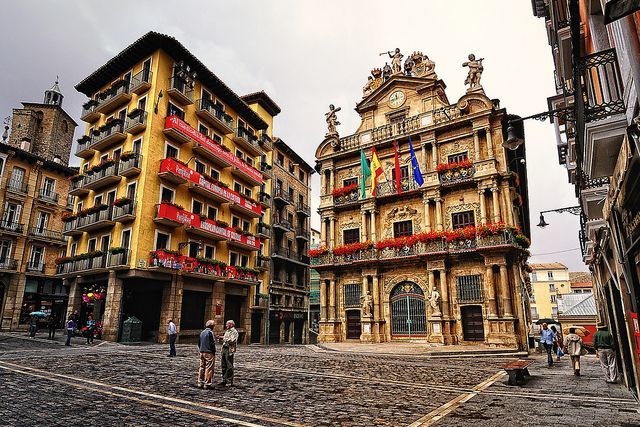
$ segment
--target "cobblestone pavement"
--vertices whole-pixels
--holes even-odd
[[[619,385],[608,385],[603,381],[594,356],[584,358],[583,377],[573,378],[566,360],[549,370],[537,356],[531,370],[533,377],[525,387],[509,387],[500,368],[509,358],[478,356],[463,358],[427,358],[409,355],[354,354],[323,350],[310,346],[240,346],[236,358],[236,377],[232,388],[217,387],[213,390],[196,389],[197,352],[194,345],[179,345],[177,358],[167,358],[168,347],[159,345],[127,346],[104,342],[87,346],[77,337],[70,348],[64,347],[62,340],[29,339],[17,334],[0,333],[0,425],[16,426],[53,425],[72,426],[99,423],[103,425],[197,425],[294,426],[298,425],[377,426],[423,425],[464,426],[570,425],[591,426],[640,426],[640,408],[630,394]],[[215,369],[216,379],[220,379],[219,359]]]

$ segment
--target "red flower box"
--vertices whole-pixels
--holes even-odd
[[[472,166],[472,162],[468,160],[464,160],[459,162],[444,163],[438,164],[436,168],[437,172],[444,172],[452,170],[460,169],[465,168],[469,168]]]
[[[349,255],[361,250],[370,249],[373,245],[371,241],[367,241],[365,242],[358,242],[350,244],[340,246],[333,248],[333,254],[338,256],[345,255]]]
[[[347,186],[335,189],[331,192],[334,197],[338,197],[346,195],[356,191],[357,185],[358,184],[352,184]]]

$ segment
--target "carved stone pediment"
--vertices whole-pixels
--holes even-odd
[[[446,212],[446,228],[450,230],[452,229],[452,214],[454,213],[463,212],[471,210],[475,212],[475,220],[476,224],[479,223],[480,215],[480,210],[479,203],[465,203],[457,205],[447,207]]]
[[[475,159],[475,152],[474,147],[472,141],[462,140],[453,142],[445,143],[439,146],[438,153],[440,157],[439,163],[446,163],[448,160],[448,156],[453,154],[457,154],[467,151],[469,159]]]
[[[387,300],[394,287],[401,283],[406,281],[416,283],[422,290],[425,295],[429,295],[430,288],[428,280],[428,274],[426,272],[418,272],[410,274],[394,274],[384,275],[383,286],[383,290],[384,294],[383,299]]]

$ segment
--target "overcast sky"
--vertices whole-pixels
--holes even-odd
[[[542,20],[533,16],[529,0],[346,1],[342,0],[169,1],[149,0],[99,2],[82,0],[22,0],[4,3],[0,28],[0,117],[6,117],[22,101],[39,101],[58,75],[65,98],[64,107],[78,122],[84,97],[73,89],[74,85],[147,31],[153,30],[175,36],[238,94],[264,89],[283,110],[276,120],[274,134],[281,137],[313,166],[316,148],[325,134],[324,114],[330,102],[342,107],[340,135],[350,135],[358,127],[359,119],[353,108],[362,95],[361,89],[371,69],[385,64],[378,53],[399,47],[404,55],[419,49],[435,61],[437,74],[448,85],[447,94],[453,104],[463,93],[466,70],[460,66],[470,52],[485,58],[482,84],[489,98],[499,98],[509,112],[523,116],[543,111],[547,108],[546,98],[554,94],[553,65]],[[578,237],[578,218],[569,214],[550,214],[545,217],[551,225],[543,230],[536,227],[539,211],[577,204],[564,168],[558,165],[553,126],[547,122],[526,121],[526,132],[532,229],[532,262],[561,261],[572,270],[586,270],[580,256]],[[316,175],[313,184],[313,225],[318,228],[318,179]]]

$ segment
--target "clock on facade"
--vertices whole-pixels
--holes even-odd
[[[389,104],[392,108],[396,108],[402,106],[405,101],[406,97],[403,91],[399,90],[398,90],[390,94],[389,100]]]

